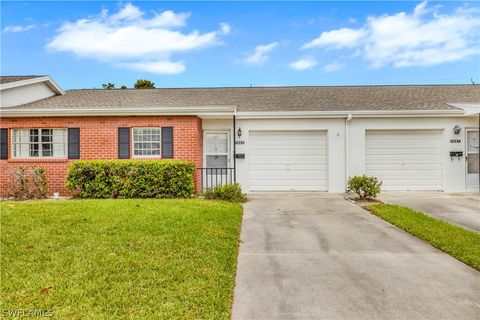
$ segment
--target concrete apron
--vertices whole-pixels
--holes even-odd
[[[234,299],[232,319],[241,319],[480,319],[480,273],[418,239],[402,231],[345,200],[342,194],[318,193],[267,193],[250,195],[251,201],[245,204]]]
[[[480,193],[456,193],[434,192],[416,192],[410,191],[408,192],[382,192],[380,199],[387,203],[397,204],[421,211],[435,218],[443,220],[448,222],[476,232],[480,232]]]

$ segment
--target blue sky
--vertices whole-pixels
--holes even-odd
[[[54,2],[1,2],[1,75],[26,74],[51,74],[64,89],[101,87],[102,83],[110,82],[131,87],[137,78],[145,78],[154,81],[157,87],[311,85],[405,84],[469,83],[471,78],[479,83],[480,57],[479,53],[480,15],[480,2],[451,1],[447,2],[372,2],[175,2],[105,2],[101,1],[79,2],[70,1]]]

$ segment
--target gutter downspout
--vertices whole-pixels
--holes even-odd
[[[235,183],[236,181],[236,117],[237,116],[233,115],[233,133],[232,131],[233,137],[233,179]]]
[[[349,113],[346,118],[345,121],[345,190],[348,191],[347,188],[347,183],[350,173],[349,174],[350,158],[350,123],[352,119],[352,115],[353,114]]]

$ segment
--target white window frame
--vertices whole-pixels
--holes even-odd
[[[162,156],[162,131],[160,126],[143,126],[141,127],[132,127],[131,134],[131,148],[132,158],[161,158]],[[160,133],[159,134],[159,139],[158,143],[160,144],[159,153],[159,155],[136,155],[135,152],[135,141],[134,137],[135,135],[134,133],[135,129],[159,129]],[[136,143],[144,143],[144,141],[139,141]],[[156,143],[156,141],[151,141],[152,143]]]
[[[207,156],[212,155],[226,155],[227,157],[227,168],[231,168],[231,142],[230,131],[228,130],[207,130],[203,132],[204,149],[203,154],[203,167],[207,168]],[[227,134],[227,152],[215,153],[209,153],[207,150],[206,144],[206,140],[207,134],[220,134],[218,133]]]
[[[15,159],[68,159],[68,128],[41,128],[35,127],[33,128],[12,128],[10,133],[11,135],[11,157]],[[39,141],[32,143],[30,141],[26,142],[15,142],[14,136],[16,135],[15,131],[21,131],[23,130],[38,130],[39,134]],[[53,141],[53,130],[62,130],[64,133],[64,139],[63,143],[65,152],[64,151],[64,156],[54,156],[55,152],[54,153],[55,144]],[[52,144],[52,156],[43,156],[42,143],[41,139],[42,135],[41,134],[42,130],[52,130],[52,142],[48,142]],[[21,146],[23,144],[38,144],[38,156],[30,156],[30,146],[29,148],[29,152],[28,156],[15,156],[15,146],[17,145]],[[29,133],[29,141],[30,139],[30,131]]]

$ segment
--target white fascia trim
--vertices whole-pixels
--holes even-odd
[[[386,117],[417,117],[448,116],[464,116],[464,110],[369,110],[367,111],[309,111],[287,112],[237,112],[236,115],[238,119],[254,119],[297,118],[345,118],[349,117],[349,114],[357,118]]]
[[[480,114],[480,104],[478,103],[449,103],[451,106],[462,109],[465,113],[465,115],[471,115]]]
[[[46,83],[56,94],[60,95],[64,95],[65,93],[63,89],[49,76],[44,76],[40,77],[37,77],[29,79],[12,82],[7,83],[3,84],[0,85],[0,90],[2,90],[14,88],[33,84],[37,83],[46,82]]]
[[[58,108],[52,109],[34,109],[36,108],[15,110],[10,109],[0,110],[0,117],[58,117],[81,116],[143,116],[147,115],[168,116],[180,115],[199,116],[233,116],[235,112],[235,106],[216,106],[212,107],[206,106],[201,107],[177,108],[154,107],[148,108],[106,108],[76,109],[62,109]]]

